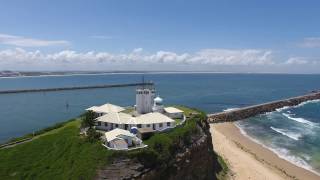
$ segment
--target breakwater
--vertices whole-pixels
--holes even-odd
[[[281,108],[287,106],[295,106],[304,102],[307,101],[320,99],[320,91],[316,91],[318,92],[312,92],[312,93],[301,96],[291,98],[277,101],[270,102],[262,104],[246,107],[233,110],[229,111],[212,114],[208,114],[208,122],[211,123],[222,122],[231,121],[235,121],[244,119],[260,114],[274,111],[279,108]]]
[[[38,92],[61,91],[72,90],[91,89],[105,88],[124,87],[136,86],[151,85],[155,85],[151,82],[146,82],[144,83],[135,83],[117,84],[109,84],[103,85],[85,86],[80,86],[66,87],[52,88],[48,88],[30,89],[26,89],[8,90],[2,90],[1,89],[0,94],[21,93]]]

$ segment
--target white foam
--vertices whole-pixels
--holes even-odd
[[[227,112],[233,111],[238,109],[240,108],[228,108],[222,111]]]
[[[317,123],[314,123],[307,120],[303,118],[294,118],[289,115],[290,114],[282,113],[282,115],[283,115],[289,119],[293,120],[297,122],[309,125],[314,127],[315,125],[316,127]]]
[[[320,175],[320,173],[314,170],[306,161],[299,157],[295,156],[291,154],[290,155],[290,151],[284,148],[267,148],[276,154],[279,157],[290,162],[291,163],[314,173],[318,175]]]
[[[302,135],[298,133],[291,132],[287,130],[278,128],[275,128],[271,126],[270,128],[278,133],[279,133],[294,140],[298,141],[299,139]]]
[[[240,124],[236,123],[234,123],[236,126],[244,136],[254,142],[271,151],[276,154],[279,158],[283,159],[299,167],[303,168],[320,176],[320,173],[316,171],[305,161],[301,158],[290,154],[290,153],[287,149],[281,148],[274,148],[267,146],[258,140],[254,138],[249,136],[242,128]]]
[[[320,102],[320,99],[315,99],[317,100],[311,100],[303,102],[295,106],[294,107],[294,108],[301,107],[307,104],[312,103],[316,103]]]
[[[316,103],[320,102],[320,99],[315,99],[317,100],[311,100],[303,102],[295,106],[285,106],[281,108],[277,108],[276,111],[278,112],[282,112],[284,110],[291,108],[296,108],[301,107],[307,104],[312,103]]]
[[[281,108],[277,108],[276,111],[279,112],[280,112],[287,109],[292,108],[291,106],[285,106]]]

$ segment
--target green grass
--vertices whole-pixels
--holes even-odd
[[[96,172],[97,167],[107,163],[107,159],[112,155],[112,152],[103,147],[100,142],[91,143],[79,136],[79,132],[80,120],[69,122],[62,127],[44,133],[32,141],[10,148],[4,149],[0,149],[0,179],[92,179]]]
[[[3,143],[1,144],[5,144],[13,142],[20,141],[26,139],[32,138],[32,137],[40,135],[53,130],[56,129],[63,127],[64,125],[70,122],[75,120],[76,119],[72,119],[68,121],[67,121],[54,124],[53,126],[47,127],[43,129],[36,131],[33,133],[27,134],[23,136],[15,138],[10,139],[8,142]]]
[[[229,170],[229,169],[226,163],[221,156],[217,155],[218,157],[218,162],[220,165],[222,169],[217,175],[216,173],[217,179],[222,180],[228,179],[226,177]]]

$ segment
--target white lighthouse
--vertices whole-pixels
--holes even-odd
[[[152,112],[152,108],[154,104],[155,93],[155,89],[153,85],[141,85],[143,86],[139,86],[136,90],[136,111],[140,114],[145,114],[151,112]]]

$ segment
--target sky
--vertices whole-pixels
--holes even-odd
[[[0,8],[0,70],[39,71],[71,71],[75,70],[90,71],[132,71],[198,71],[260,73],[320,73],[320,1],[276,0],[261,1],[246,0],[240,1],[218,0],[189,0],[60,0],[2,0]]]

